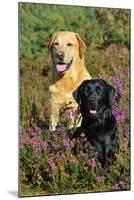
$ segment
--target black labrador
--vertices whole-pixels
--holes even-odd
[[[112,113],[112,99],[115,94],[115,90],[113,86],[109,85],[105,80],[99,79],[93,79],[89,80],[86,80],[73,92],[73,96],[79,105],[82,116],[82,121],[81,126],[79,130],[84,132],[87,138],[91,143],[94,147],[95,146],[99,156],[99,160],[101,161],[102,165],[104,165],[108,162],[110,155],[112,151],[117,145],[117,125],[116,120],[113,114]],[[78,131],[76,135],[78,136],[78,132],[81,133]]]

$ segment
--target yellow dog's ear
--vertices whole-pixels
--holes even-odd
[[[51,54],[51,47],[54,40],[56,36],[56,33],[53,33],[49,42],[48,47],[48,58],[50,58]]]
[[[86,45],[84,41],[83,41],[78,33],[76,33],[76,37],[78,41],[79,45],[79,55],[82,60],[82,58],[86,48]]]

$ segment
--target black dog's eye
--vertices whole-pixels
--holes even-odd
[[[100,93],[104,90],[99,86],[97,86],[96,89],[97,92]]]
[[[88,93],[91,89],[91,88],[89,85],[87,89],[88,91]]]
[[[88,94],[91,88],[90,87],[86,87],[85,89],[84,87],[84,91],[87,95]]]
[[[67,46],[73,46],[73,44],[71,43],[67,43]]]

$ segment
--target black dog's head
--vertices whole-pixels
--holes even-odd
[[[100,109],[105,106],[106,107],[112,108],[112,99],[115,94],[115,90],[113,86],[109,85],[105,80],[99,79],[93,79],[91,80],[87,80],[83,81],[81,85],[73,92],[73,96],[76,101],[80,106],[82,113],[84,113],[89,116],[96,117],[97,117],[98,113]]]

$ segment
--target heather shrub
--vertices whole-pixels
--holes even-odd
[[[97,153],[94,148],[86,138],[84,133],[81,133],[80,137],[71,139],[75,130],[68,129],[68,123],[70,119],[70,116],[74,116],[78,114],[75,110],[68,110],[62,113],[62,119],[60,123],[58,128],[53,133],[50,129],[46,128],[37,127],[35,121],[31,122],[24,133],[20,128],[20,191],[21,195],[32,195],[33,193],[24,190],[23,185],[30,185],[30,191],[37,190],[36,195],[39,195],[41,190],[41,192],[46,191],[42,194],[52,194],[88,192],[106,191],[125,190],[129,190],[129,170],[130,172],[129,165],[129,123],[124,123],[126,119],[126,114],[121,105],[120,109],[120,103],[125,95],[125,92],[121,80],[116,77],[112,77],[113,83],[116,88],[117,92],[115,97],[113,100],[113,114],[114,114],[118,124],[118,147],[115,151],[114,157],[110,160],[111,164],[107,167],[103,168],[97,157]]]
[[[130,84],[129,35],[130,11],[121,9],[93,8],[78,7],[66,6],[19,3],[20,19],[20,93],[20,103],[19,107],[20,111],[19,126],[19,182],[20,196],[30,196],[87,192],[98,192],[130,190],[130,88]],[[113,112],[118,124],[118,147],[115,151],[109,166],[102,168],[97,156],[97,153],[93,147],[86,138],[84,133],[81,133],[80,137],[71,139],[75,131],[75,127],[72,129],[69,128],[71,117],[78,116],[78,111],[69,109],[65,110],[61,110],[60,119],[56,131],[52,132],[49,128],[49,97],[48,88],[51,69],[47,61],[47,56],[48,52],[47,47],[49,39],[52,33],[59,30],[66,30],[78,32],[85,41],[87,46],[87,49],[85,54],[86,66],[93,78],[103,78],[116,88],[116,94],[113,100]]]

